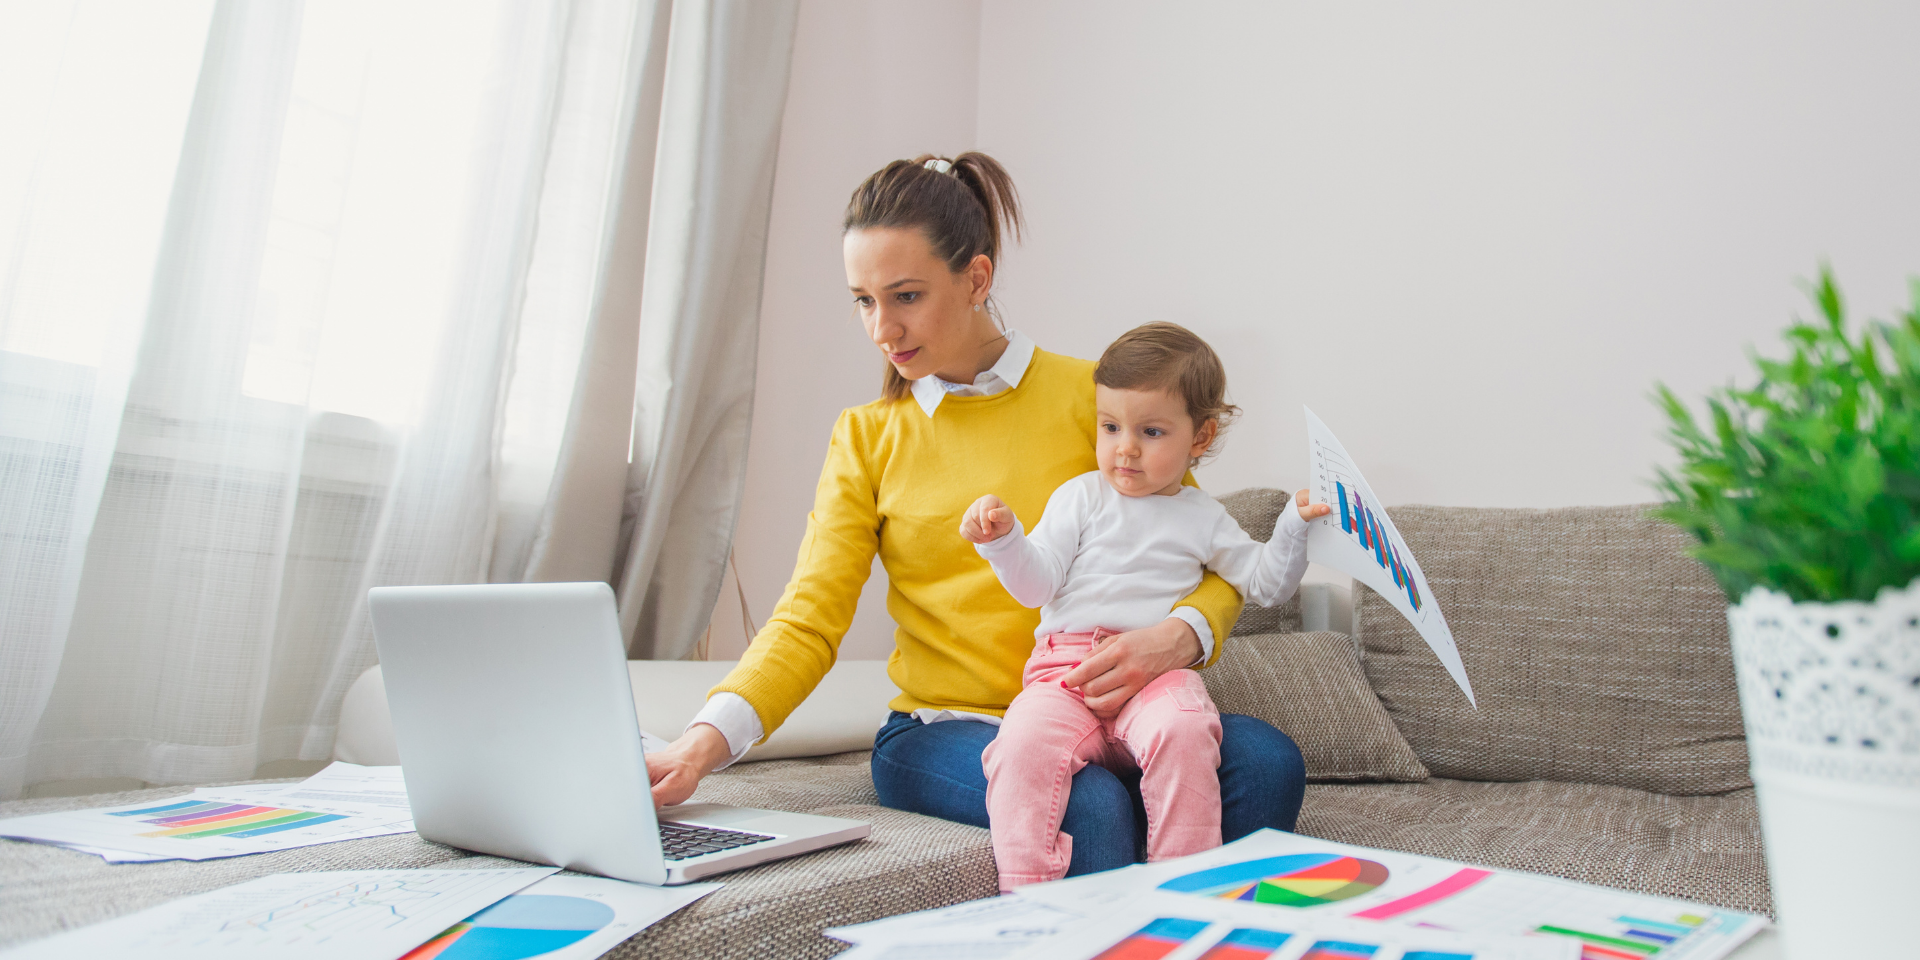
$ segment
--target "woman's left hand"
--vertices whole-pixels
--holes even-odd
[[[1079,689],[1089,710],[1102,719],[1111,719],[1146,685],[1164,673],[1193,665],[1202,653],[1199,639],[1192,626],[1178,618],[1170,617],[1154,626],[1118,634],[1104,640],[1096,651],[1060,679],[1063,686]]]

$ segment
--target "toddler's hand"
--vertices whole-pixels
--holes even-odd
[[[1014,512],[994,495],[986,495],[975,501],[966,511],[960,525],[960,535],[970,542],[978,544],[994,541],[1010,532],[1014,523]]]
[[[1296,495],[1293,504],[1301,519],[1309,522],[1331,514],[1331,507],[1326,504],[1310,504],[1309,490],[1303,488]]]

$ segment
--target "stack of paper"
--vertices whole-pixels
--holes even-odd
[[[853,960],[1039,960],[1580,960],[1719,960],[1768,925],[1763,917],[1514,871],[1484,868],[1416,855],[1346,845],[1268,830],[1193,857],[1023,888],[1013,895],[825,932],[858,946],[841,956]]]
[[[337,762],[302,783],[201,788],[178,798],[122,806],[52,813],[0,820],[0,837],[55,844],[121,862],[174,859],[203,860],[407,832],[414,830],[400,767],[367,767]]]

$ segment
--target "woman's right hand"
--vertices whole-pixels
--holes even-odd
[[[981,544],[997,540],[1011,531],[1014,524],[1014,512],[996,496],[990,494],[977,499],[964,513],[960,526],[960,535],[972,543]]]
[[[664,750],[647,753],[645,757],[656,809],[682,803],[692,796],[700,780],[724,762],[732,754],[726,739],[716,727],[700,722],[690,728]]]

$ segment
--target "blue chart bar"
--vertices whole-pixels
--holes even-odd
[[[1356,490],[1350,493],[1343,483],[1336,481],[1336,490],[1340,505],[1341,525],[1344,532],[1353,536],[1362,548],[1372,552],[1377,563],[1391,574],[1396,586],[1404,591],[1413,609],[1417,612],[1421,607],[1421,599],[1411,573],[1400,560],[1396,550],[1385,535],[1385,527],[1369,509]]]

